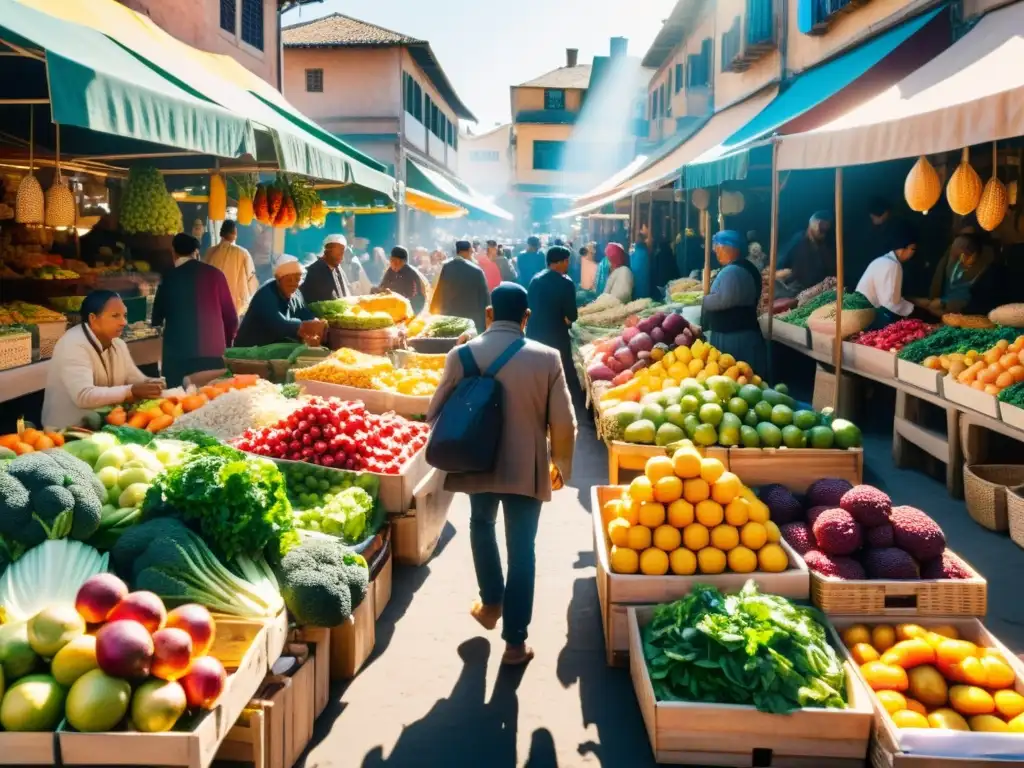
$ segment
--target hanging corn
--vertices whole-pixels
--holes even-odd
[[[209,185],[208,216],[211,220],[218,221],[223,221],[227,216],[227,193],[225,181],[223,175],[219,173],[215,173],[210,176]]]

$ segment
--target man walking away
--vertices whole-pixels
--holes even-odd
[[[423,310],[426,300],[426,279],[417,269],[408,263],[409,255],[407,249],[401,246],[396,246],[391,250],[390,264],[380,284],[373,292],[378,293],[389,291],[402,296],[409,300],[414,313],[418,314]]]
[[[220,227],[220,242],[206,252],[205,262],[221,271],[225,276],[237,314],[241,316],[247,309],[252,297],[259,288],[254,262],[248,250],[236,244],[237,236],[236,222],[232,220],[225,220]]]
[[[497,264],[494,260],[496,253],[496,244],[492,247],[493,241],[488,241],[486,252],[474,248],[477,262],[483,271],[487,282],[488,291],[491,291],[499,285],[503,278]]]
[[[546,258],[548,268],[532,279],[528,290],[530,318],[526,331],[527,338],[537,341],[559,351],[566,378],[573,369],[570,352],[569,326],[577,319],[577,309],[575,299],[575,287],[566,274],[570,265],[570,252],[568,248],[556,246],[549,249]]]
[[[498,266],[502,282],[518,282],[518,275],[515,268],[506,253],[506,247],[495,243],[494,251],[495,251],[494,261]],[[512,253],[510,245],[507,252]],[[490,243],[495,241],[489,241],[489,253],[490,251]]]
[[[528,288],[530,283],[535,275],[544,269],[544,258],[540,251],[541,244],[539,238],[535,236],[528,237],[526,250],[517,257],[517,269],[519,277],[519,282],[524,288]]]
[[[354,294],[341,265],[347,249],[347,241],[344,235],[335,234],[325,237],[322,256],[307,268],[305,278],[300,287],[301,294],[306,306],[315,302],[344,298]]]
[[[473,321],[478,334],[485,325],[486,309],[490,300],[485,276],[480,266],[474,262],[471,242],[461,240],[456,243],[456,258],[443,265],[430,305],[430,312],[435,315],[445,315],[465,318]]]
[[[502,637],[507,644],[501,663],[521,666],[534,657],[526,643],[533,605],[536,564],[535,543],[541,507],[552,496],[552,462],[564,481],[570,480],[577,427],[559,357],[555,351],[530,340],[500,369],[496,377],[504,392],[502,431],[493,472],[447,475],[446,489],[471,495],[470,538],[480,597],[470,613],[485,629],[493,629],[502,620]],[[503,283],[492,293],[487,312],[487,330],[467,344],[477,366],[483,372],[514,342],[521,339],[530,314],[527,291],[514,283]],[[448,397],[464,375],[457,348],[448,354],[442,379],[428,409],[427,422],[434,423]],[[499,504],[503,507],[507,550],[507,577],[503,579],[495,528]]]

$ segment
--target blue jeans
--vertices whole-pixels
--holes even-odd
[[[502,605],[502,637],[508,644],[519,645],[525,642],[533,608],[536,564],[535,543],[542,501],[530,497],[511,494],[478,493],[470,495],[471,508],[470,539],[475,569],[482,603],[487,606]],[[503,578],[502,569],[495,528],[499,503],[504,507],[508,568],[507,579]]]

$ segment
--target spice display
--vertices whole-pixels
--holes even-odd
[[[916,319],[901,319],[883,328],[870,331],[864,331],[851,337],[850,342],[889,352],[898,352],[907,344],[924,338],[936,330],[936,326]]]

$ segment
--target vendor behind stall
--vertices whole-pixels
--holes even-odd
[[[714,235],[712,244],[717,260],[722,266],[703,301],[701,325],[709,335],[709,342],[722,353],[728,353],[738,361],[746,361],[756,373],[766,371],[767,358],[764,339],[758,323],[757,308],[762,288],[760,271],[746,258],[747,248],[744,237],[735,230],[723,230]]]
[[[870,328],[880,328],[911,315],[914,309],[914,304],[903,297],[902,291],[903,281],[903,264],[914,257],[917,247],[917,237],[911,226],[902,222],[894,222],[888,233],[888,243],[891,248],[889,252],[876,258],[870,263],[857,284],[856,292],[864,296],[876,310],[876,317]]]
[[[348,246],[346,237],[341,234],[331,234],[324,239],[322,256],[309,266],[301,286],[301,300],[307,303],[311,303],[343,298],[355,294],[346,275],[346,270],[343,264]],[[364,274],[357,258],[355,264],[360,274]]]
[[[627,255],[624,248],[618,243],[612,242],[606,245],[605,254],[608,267],[607,278],[604,284],[603,292],[611,295],[624,304],[632,302],[634,287],[634,277],[631,269],[627,264]]]
[[[81,260],[91,266],[115,261],[125,256],[125,236],[119,231],[116,217],[111,213],[104,213],[90,231],[80,238],[80,248]]]
[[[301,341],[311,346],[318,346],[325,329],[325,323],[317,319],[306,305],[299,287],[302,277],[302,269],[296,257],[285,254],[279,260],[274,269],[274,279],[263,285],[254,295],[237,335],[234,346],[241,347],[261,346],[278,342]]]
[[[414,314],[419,314],[424,308],[426,301],[426,278],[414,267],[409,264],[409,254],[407,249],[401,246],[395,246],[391,252],[389,267],[379,285],[374,289],[374,293],[389,291],[402,296],[409,300]]]
[[[818,211],[812,215],[806,229],[795,234],[779,251],[776,278],[783,283],[792,295],[821,282],[827,277],[836,275],[836,261],[835,238],[832,229],[832,214],[827,211]]]
[[[159,397],[164,388],[163,380],[147,378],[137,367],[126,344],[120,337],[127,324],[127,308],[119,296],[112,291],[98,290],[86,295],[80,310],[82,322],[65,333],[57,343],[48,367],[42,414],[43,425],[48,428],[61,429],[80,424],[89,410],[118,404],[130,400],[142,400]]]
[[[947,312],[966,314],[986,314],[1000,304],[1000,288],[999,271],[992,253],[983,248],[978,238],[971,234],[963,234],[956,237],[949,251],[940,261],[933,278],[929,301],[921,306],[938,317]]]

